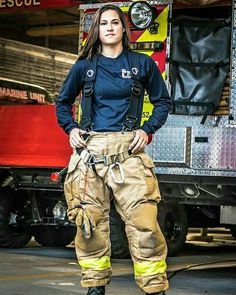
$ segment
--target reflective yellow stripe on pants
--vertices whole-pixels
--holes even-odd
[[[136,277],[139,276],[149,276],[154,275],[160,273],[164,273],[166,270],[167,266],[165,260],[161,260],[157,262],[148,261],[142,262],[134,262],[134,272]]]
[[[99,271],[102,270],[106,269],[111,267],[110,260],[111,259],[107,256],[102,256],[104,257],[91,259],[80,260],[79,262],[80,266],[84,269],[88,269],[88,268]]]

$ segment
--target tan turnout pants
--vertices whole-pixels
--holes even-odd
[[[154,162],[144,153],[135,154],[127,158],[119,165],[105,165],[101,163],[96,164],[96,172],[90,167],[86,165],[79,155],[75,152],[71,157],[64,186],[65,194],[68,205],[68,213],[69,219],[77,223],[77,233],[75,241],[77,258],[82,269],[82,276],[81,285],[85,287],[100,286],[108,284],[111,278],[111,270],[110,259],[111,249],[109,237],[109,220],[110,198],[114,199],[115,206],[125,223],[129,246],[134,266],[134,274],[137,285],[145,292],[150,293],[162,291],[168,288],[165,262],[167,251],[165,240],[157,222],[157,204],[160,199],[160,194],[157,181],[152,170]],[[107,132],[92,134],[87,141],[87,150],[98,158],[107,155],[116,155],[127,150],[134,137],[134,132]],[[84,231],[88,233],[86,237]]]

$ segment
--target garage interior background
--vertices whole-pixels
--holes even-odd
[[[0,77],[18,80],[25,82],[39,85],[46,88],[53,100],[54,99],[68,70],[76,59],[78,50],[80,17],[79,14],[78,5],[83,2],[70,0],[60,1],[43,1],[50,2],[51,6],[55,3],[54,7],[49,8],[19,9],[14,10],[10,9],[2,9],[8,0],[0,0]],[[231,8],[231,0],[225,0],[221,1],[209,0],[189,1],[182,0],[173,2],[173,17],[183,14],[192,16],[209,18],[226,17],[230,14]],[[62,6],[63,1],[65,3],[73,2],[73,6],[65,7]],[[82,3],[91,3],[94,1],[85,1]],[[203,5],[203,3],[212,3],[212,4]]]

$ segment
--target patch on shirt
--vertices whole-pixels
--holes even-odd
[[[131,71],[132,71],[133,74],[136,75],[138,74],[138,69],[134,67],[135,68],[130,69],[132,70],[130,71],[125,69],[122,69],[122,78],[129,78],[130,80],[131,76]]]
[[[122,78],[131,78],[131,72],[125,69],[122,69]]]

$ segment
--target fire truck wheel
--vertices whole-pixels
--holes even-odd
[[[62,226],[58,227],[51,225],[42,225],[37,227],[36,226],[33,234],[35,238],[36,242],[37,242],[43,246],[50,247],[64,247],[70,244],[74,239],[76,232],[76,227],[74,226]]]
[[[236,239],[236,226],[232,226],[234,227],[231,227],[230,232],[233,238]]]
[[[166,240],[168,248],[168,256],[176,256],[180,252],[183,247],[185,243],[188,230],[187,214],[184,206],[176,204],[168,204],[160,203],[158,211],[158,221]]]
[[[31,237],[30,228],[25,226],[23,222],[19,223],[17,221],[19,218],[20,207],[16,208],[13,207],[16,203],[14,198],[10,190],[5,189],[0,191],[0,247],[5,248],[19,248],[23,247],[30,241]]]
[[[125,231],[125,227],[124,223],[117,212],[113,203],[111,203],[110,218],[110,230],[111,250],[112,255],[111,253],[112,258],[119,258],[121,259],[130,257],[129,247],[128,246],[128,242]]]

